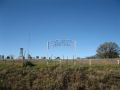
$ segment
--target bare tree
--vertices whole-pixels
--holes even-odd
[[[100,58],[118,58],[120,54],[120,49],[118,45],[114,42],[106,42],[102,44],[98,47],[97,52],[97,57]]]

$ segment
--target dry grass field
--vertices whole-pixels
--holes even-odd
[[[0,90],[120,90],[120,65],[118,65],[117,59],[112,59],[114,60],[91,60],[91,64],[90,65],[90,60],[66,60],[62,61],[54,60],[49,60],[48,62],[45,60],[34,60],[30,61],[36,66],[30,67],[31,66],[25,67],[23,67],[23,63],[22,60],[18,60],[12,61],[14,60],[4,61],[0,61]]]

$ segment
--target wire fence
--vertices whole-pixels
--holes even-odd
[[[34,59],[30,60],[28,60],[37,65],[43,65],[41,66],[46,65],[78,65],[76,66],[81,65],[79,66],[84,65],[90,65],[88,66],[97,65],[120,65],[120,58],[116,58],[118,59],[63,59],[65,60],[59,59],[53,59],[55,60],[51,59],[44,59],[32,60]],[[21,65],[22,64],[24,60],[0,60],[0,63],[12,64],[17,65]],[[28,61],[27,59],[26,61]]]

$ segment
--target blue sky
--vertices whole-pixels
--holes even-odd
[[[74,55],[82,57],[90,56],[96,54],[96,50],[99,45],[100,44],[107,41],[111,41],[116,42],[119,46],[120,44],[120,38],[119,40],[120,34],[120,0],[0,0],[0,54],[11,55],[19,56],[19,48],[22,47],[26,50],[26,54],[28,51],[34,56],[38,55],[40,56],[51,55],[60,56],[64,55],[66,56],[70,56]],[[52,49],[48,51],[46,43],[50,40],[55,40],[58,39],[67,39],[76,40],[77,42],[77,46],[76,50],[68,48],[60,48]]]

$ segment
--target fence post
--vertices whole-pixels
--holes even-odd
[[[92,63],[91,61],[93,60],[89,59],[89,64],[91,67]]]
[[[63,59],[64,61],[64,57],[63,55]]]
[[[76,65],[75,57],[73,55],[73,64]]]
[[[48,65],[48,60],[47,62],[47,67]]]
[[[62,62],[60,58],[60,64],[61,66],[61,62]]]
[[[120,60],[117,60],[119,66],[120,63]]]

